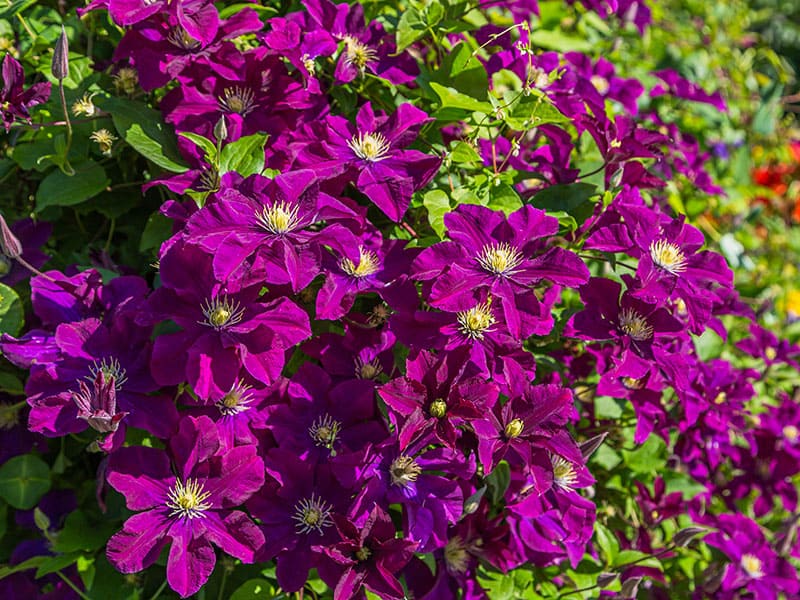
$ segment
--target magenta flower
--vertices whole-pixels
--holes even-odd
[[[254,494],[264,483],[264,465],[254,446],[242,446],[221,451],[216,427],[208,417],[187,417],[181,423],[178,434],[171,439],[168,452],[146,447],[125,447],[114,454],[110,460],[107,479],[111,486],[123,495],[130,510],[137,511],[108,542],[107,555],[110,562],[123,573],[138,572],[152,565],[167,544],[171,545],[167,565],[167,580],[171,588],[184,597],[197,592],[208,579],[217,560],[212,544],[246,563],[253,563],[255,551],[265,543],[263,534],[244,512],[234,509]]]
[[[43,103],[50,97],[50,82],[44,82],[35,84],[24,90],[24,72],[20,63],[11,54],[6,53],[2,65],[2,72],[3,86],[0,92],[0,108],[6,133],[17,118],[31,122],[30,108]]]

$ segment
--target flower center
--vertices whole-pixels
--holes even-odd
[[[763,577],[764,574],[762,561],[756,556],[746,552],[741,559],[741,565],[750,578],[757,579]]]
[[[361,562],[365,561],[369,559],[372,553],[370,549],[365,546],[360,547],[354,554],[357,560]]]
[[[627,376],[621,378],[621,382],[624,387],[629,390],[635,390],[642,389],[644,385],[644,378],[639,379]]]
[[[800,436],[800,431],[796,426],[792,425],[788,425],[782,428],[782,432],[784,436],[789,442],[793,444],[797,441]]]
[[[250,404],[253,399],[250,386],[237,380],[228,392],[217,401],[215,405],[223,416],[230,416],[238,414],[251,408]]]
[[[665,240],[660,240],[651,242],[649,249],[651,258],[656,265],[675,276],[686,269],[686,259],[684,254],[678,246]]]
[[[324,529],[334,524],[330,516],[332,506],[313,494],[310,498],[304,498],[295,505],[295,512],[292,518],[295,522],[295,528],[298,533],[306,534],[316,530],[322,536]]]
[[[553,482],[559,487],[567,491],[572,491],[574,486],[577,481],[577,474],[573,464],[560,456],[551,456],[551,461],[553,469]]]
[[[415,482],[422,471],[421,468],[414,458],[405,455],[401,455],[393,461],[390,467],[390,474],[393,485],[399,485],[406,488],[411,482]]]
[[[83,378],[93,383],[96,378],[98,373],[102,372],[106,381],[113,377],[115,384],[115,388],[118,392],[127,381],[126,371],[115,357],[106,357],[99,360],[95,360],[89,368],[89,374]]]
[[[334,445],[341,430],[342,426],[341,422],[334,419],[328,413],[316,419],[308,429],[309,434],[316,446],[322,446],[332,451]]]
[[[593,75],[589,78],[591,83],[595,88],[599,94],[604,96],[609,90],[610,86],[610,82],[604,77],[599,75]]]
[[[374,133],[359,133],[351,138],[347,143],[348,147],[352,150],[357,157],[370,162],[377,162],[387,157],[390,149],[390,145],[384,135],[375,131]]]
[[[483,340],[485,334],[496,321],[491,310],[491,297],[487,302],[481,303],[468,310],[457,313],[457,320],[460,325],[460,330],[462,334],[471,339]]]
[[[449,571],[458,574],[462,574],[466,572],[468,565],[469,557],[466,546],[461,537],[456,535],[449,540],[444,550],[444,557],[446,565]]]
[[[524,427],[524,422],[519,418],[513,418],[506,426],[504,432],[508,439],[512,439],[518,437],[522,434]]]
[[[354,67],[362,71],[366,68],[367,64],[377,59],[377,52],[373,49],[351,36],[344,36],[345,46],[345,62],[349,65]]]
[[[205,501],[211,496],[210,492],[204,491],[204,487],[202,483],[195,479],[187,479],[186,482],[177,480],[173,488],[169,491],[167,505],[171,510],[170,516],[179,516],[190,519],[204,516],[204,512],[212,506]]]
[[[340,268],[347,274],[353,277],[360,278],[366,277],[375,273],[380,269],[379,260],[377,254],[371,250],[365,249],[363,246],[359,248],[359,262],[356,266],[351,259],[346,257],[341,260],[339,264]]]
[[[485,245],[477,258],[478,263],[487,271],[496,275],[504,276],[512,274],[514,270],[522,261],[523,257],[520,251],[516,248],[507,243],[494,243]]]
[[[174,46],[189,51],[193,51],[200,47],[201,43],[190,35],[188,33],[183,27],[177,27],[171,30],[167,38]]]
[[[114,84],[117,89],[128,95],[132,95],[136,90],[138,83],[138,74],[135,69],[128,67],[121,67],[112,78]]]
[[[231,300],[227,296],[223,296],[211,299],[205,301],[201,308],[206,320],[198,322],[200,323],[209,326],[219,331],[240,322],[243,318],[244,310],[239,303]]]
[[[256,217],[261,227],[272,234],[281,235],[289,232],[295,229],[298,223],[298,214],[299,208],[297,205],[293,206],[285,201],[279,201],[269,207],[265,207],[260,211],[256,211]]]
[[[245,116],[253,108],[255,96],[253,91],[248,88],[243,88],[239,86],[231,88],[225,88],[222,97],[218,98],[219,105],[222,110],[232,113],[236,113]]]
[[[445,401],[441,399],[435,399],[431,404],[429,408],[429,413],[432,417],[436,418],[440,418],[444,417],[447,411],[447,406]]]
[[[727,401],[727,395],[725,391],[720,391],[715,397],[713,401],[715,404],[720,405]]]
[[[653,327],[649,325],[646,319],[640,315],[633,309],[627,308],[620,313],[619,322],[620,329],[626,334],[636,341],[644,341],[653,337]]]
[[[365,362],[361,357],[357,357],[354,359],[355,367],[355,374],[357,378],[371,380],[378,376],[383,370],[378,358],[375,358],[368,362]]]

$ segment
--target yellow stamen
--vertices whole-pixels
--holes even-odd
[[[516,248],[507,243],[494,243],[485,245],[477,258],[478,263],[487,271],[496,275],[504,276],[512,274],[514,270],[522,261],[523,257],[520,251]]]
[[[654,329],[648,324],[647,320],[632,309],[628,308],[620,312],[619,321],[620,330],[636,341],[644,341],[653,337]]]
[[[186,482],[177,480],[173,488],[169,491],[168,496],[167,506],[172,509],[170,516],[180,516],[191,519],[204,516],[204,512],[212,506],[205,501],[210,497],[211,493],[204,491],[204,487],[202,483],[197,480],[187,479]]]
[[[686,259],[684,254],[678,246],[662,239],[651,243],[649,249],[651,258],[656,265],[668,272],[674,275],[676,275],[686,270]]]
[[[387,157],[390,149],[390,144],[383,134],[376,132],[371,133],[359,133],[351,138],[347,143],[348,147],[352,150],[357,157],[370,162],[377,162]]]
[[[340,268],[347,274],[353,277],[360,278],[366,277],[375,273],[380,270],[380,266],[378,257],[376,253],[363,247],[359,247],[359,262],[356,266],[350,258],[343,258],[339,264]]]

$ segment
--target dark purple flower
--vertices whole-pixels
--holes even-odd
[[[52,232],[52,227],[49,223],[41,222],[35,222],[30,219],[24,219],[14,223],[9,229],[10,233],[20,241],[21,257],[29,264],[38,270],[50,258],[39,249],[48,240]],[[6,255],[0,255],[0,281],[6,285],[11,286],[31,276],[29,269]]]
[[[30,108],[43,103],[49,98],[51,84],[47,82],[38,83],[31,86],[27,89],[23,89],[24,83],[24,73],[21,64],[7,52],[2,62],[2,72],[3,86],[0,92],[0,110],[2,114],[5,131],[9,131],[16,118],[31,122]]]
[[[662,95],[669,94],[679,98],[709,104],[723,112],[727,112],[727,106],[719,91],[709,94],[700,87],[684,78],[671,68],[653,72],[653,74],[663,81],[665,85],[657,85],[648,93],[652,97],[657,97]]]
[[[179,433],[170,440],[169,452],[146,447],[125,447],[111,456],[107,477],[111,486],[125,496],[128,509],[139,512],[127,520],[121,530],[109,539],[107,554],[109,561],[123,573],[139,572],[154,563],[165,546],[171,544],[167,565],[167,579],[171,587],[183,597],[193,594],[205,583],[213,570],[217,558],[211,543],[246,563],[253,562],[255,553],[264,543],[264,535],[245,513],[232,509],[240,505],[256,492],[264,483],[264,465],[254,446],[242,446],[222,451],[215,424],[206,417],[187,417],[181,422]]]

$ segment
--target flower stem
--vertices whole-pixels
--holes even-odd
[[[61,102],[61,106],[65,117],[65,123],[67,130],[66,146],[64,152],[65,164],[66,168],[65,172],[69,175],[74,175],[75,172],[68,160],[68,156],[71,145],[73,132],[66,101],[63,80],[59,80],[59,93]]]
[[[56,570],[55,573],[81,598],[84,600],[93,600],[83,592],[65,575],[59,570]]]
[[[157,599],[161,594],[165,588],[167,584],[167,580],[165,579],[150,599],[151,600],[157,600]]]

